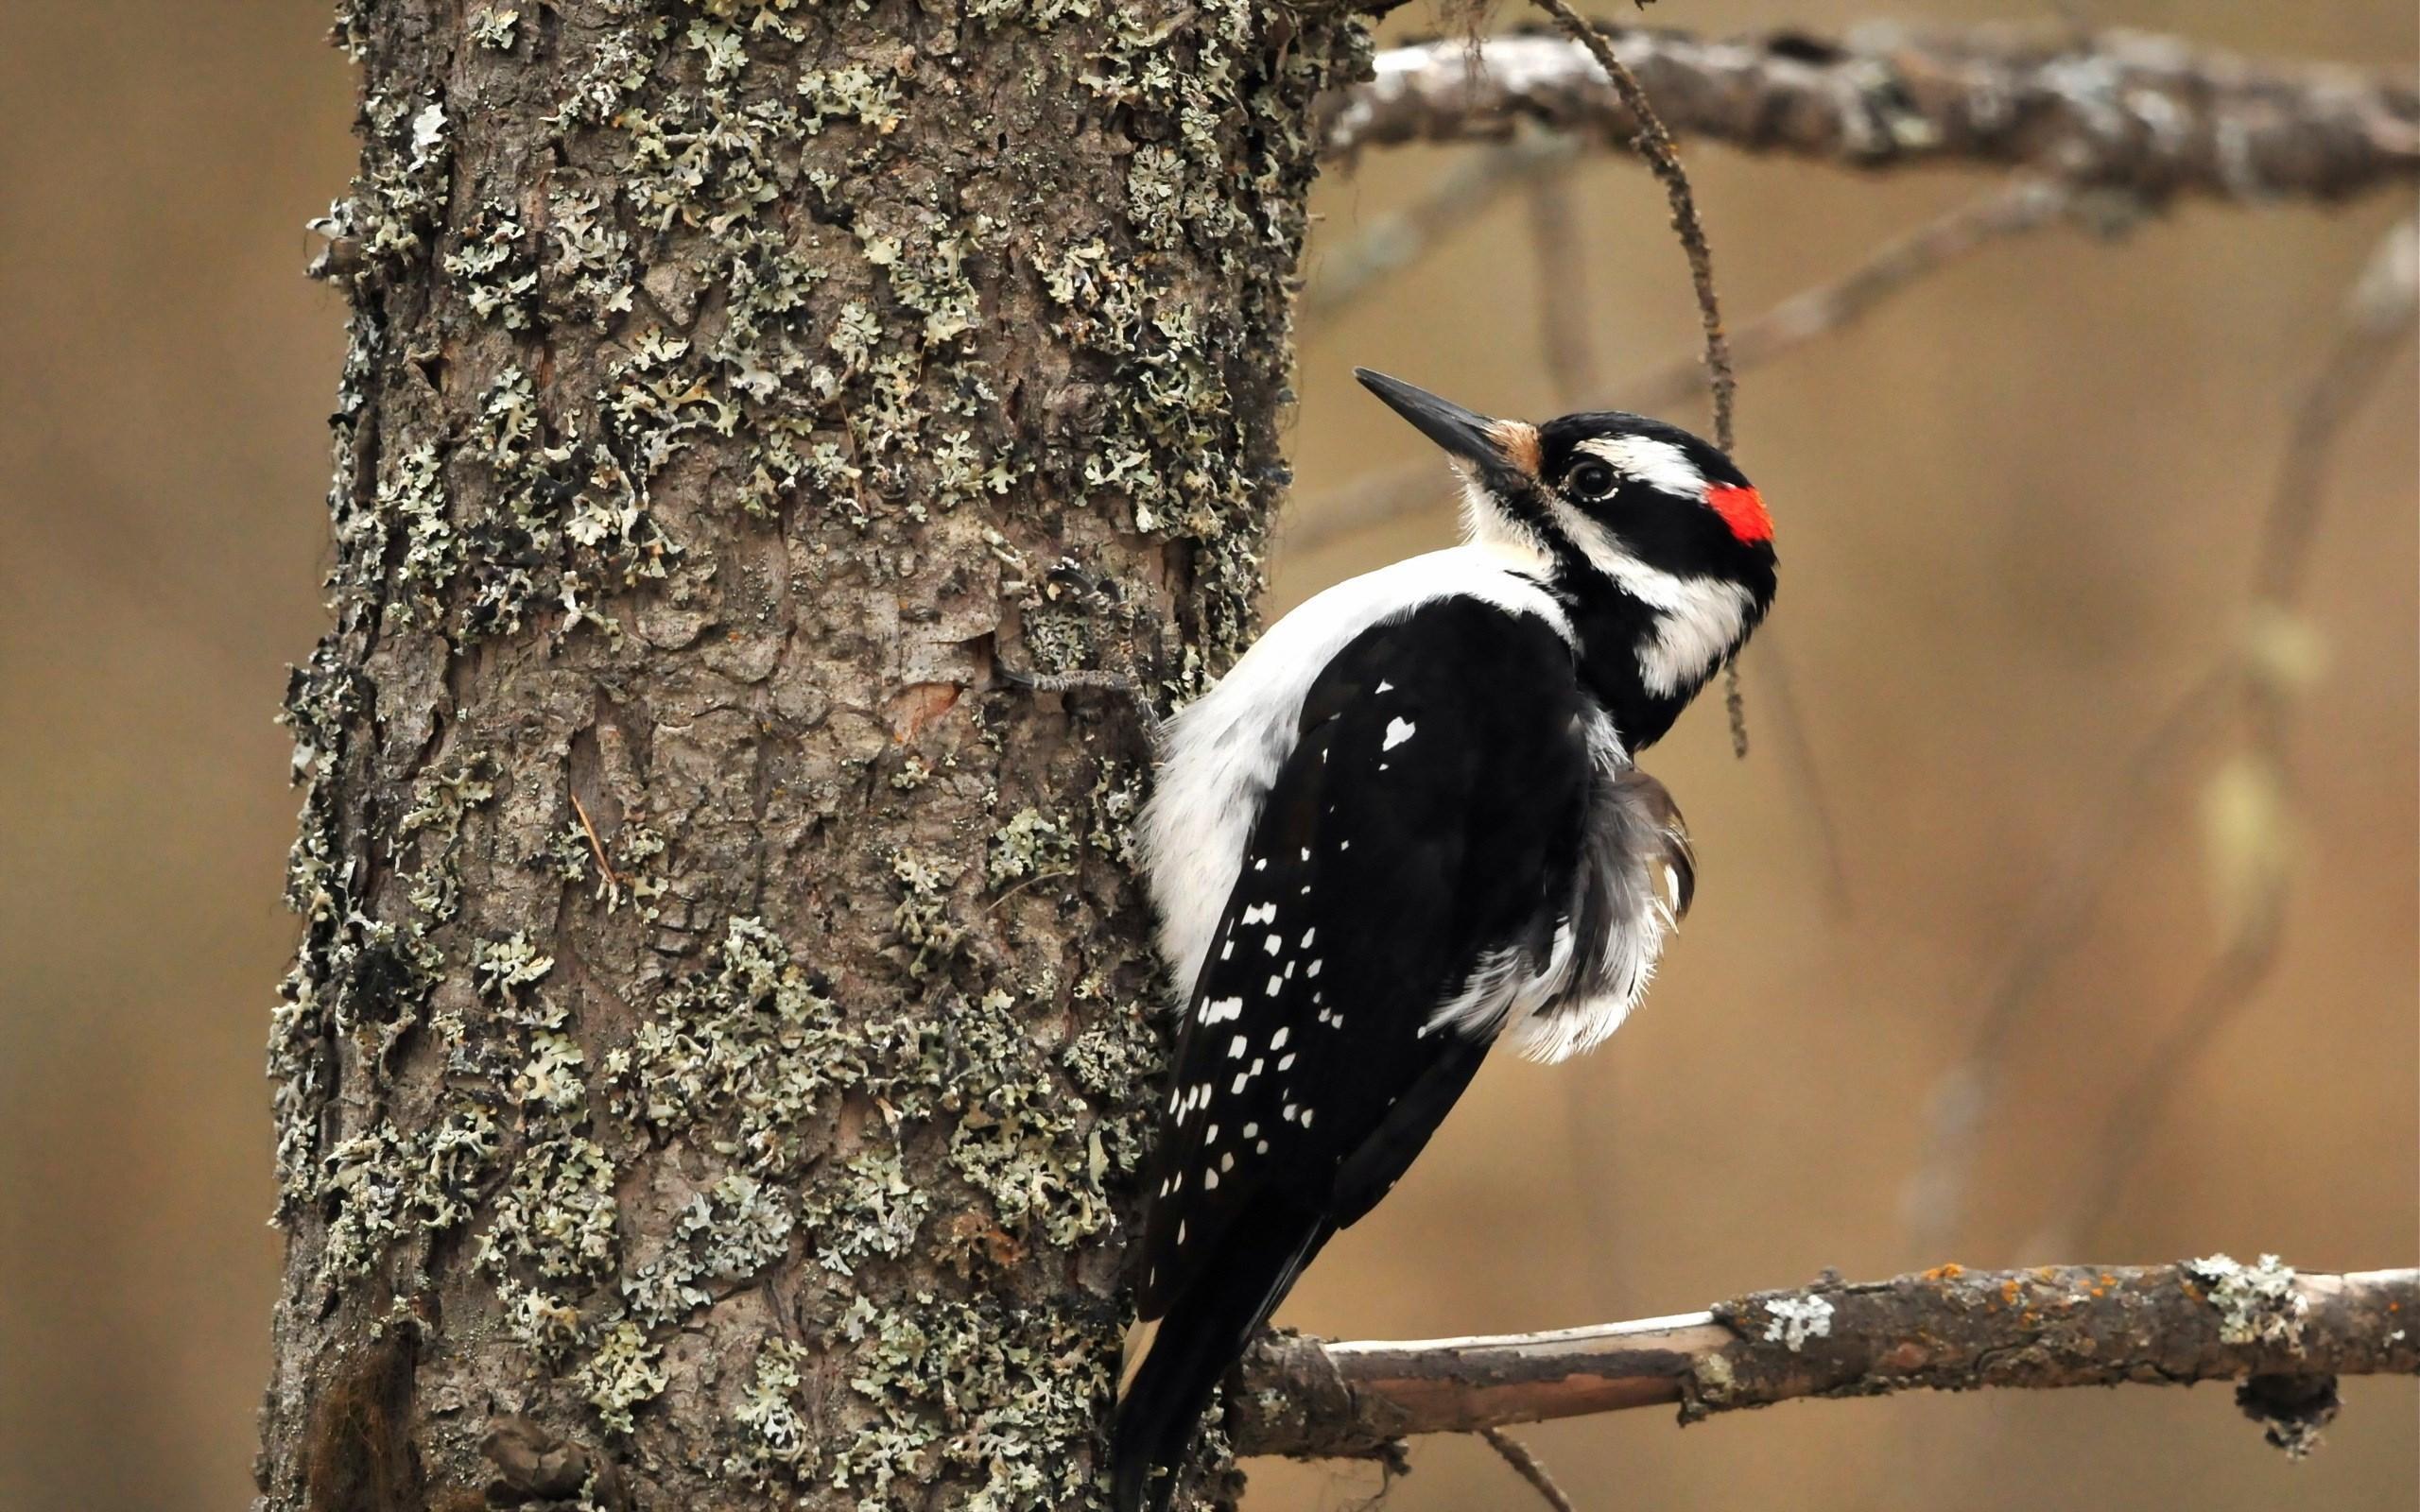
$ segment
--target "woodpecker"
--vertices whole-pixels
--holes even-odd
[[[1664,786],[1633,765],[1756,628],[1776,589],[1772,524],[1757,491],[1720,450],[1671,424],[1622,412],[1576,413],[1540,424],[1485,417],[1386,375],[1357,369],[1361,383],[1448,454],[1463,481],[1463,543],[1341,582],[1271,626],[1214,688],[1169,721],[1143,829],[1149,884],[1182,1017],[1171,1078],[1159,1112],[1135,1269],[1139,1308],[1115,1427],[1114,1493],[1119,1512],[1164,1508],[1214,1387],[1327,1240],[1369,1212],[1404,1174],[1498,1040],[1536,1060],[1557,1061],[1600,1043],[1635,1006],[1694,888],[1694,861],[1680,814]]]

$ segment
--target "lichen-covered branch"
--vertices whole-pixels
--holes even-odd
[[[2155,203],[2184,194],[2249,200],[2281,198],[2340,198],[2420,180],[2420,92],[2398,77],[2308,63],[2245,60],[2172,38],[2128,32],[2072,33],[1996,27],[1946,30],[1868,26],[1838,43],[1790,32],[1717,43],[1666,30],[1609,29],[1614,46],[1674,135],[1867,169],[1931,163],[2034,167],[2082,186],[2116,189]],[[1373,146],[1503,140],[1525,121],[1612,144],[1630,140],[1637,123],[1586,51],[1562,36],[1516,34],[1489,38],[1475,50],[1460,37],[1380,53],[1374,77],[1322,102],[1324,151],[1344,157]]]
[[[1228,1424],[1239,1452],[1306,1457],[1366,1456],[1409,1435],[1462,1432],[1658,1404],[1678,1404],[1684,1423],[1721,1412],[1806,1398],[1858,1397],[1912,1390],[2244,1382],[2240,1401],[2285,1448],[2306,1452],[2335,1401],[2329,1377],[2420,1371],[2420,1269],[2302,1275],[2268,1257],[2250,1266],[2219,1257],[2145,1267],[2048,1266],[2006,1273],[1944,1268],[1871,1283],[1825,1280],[1806,1288],[1752,1294],[1696,1314],[1533,1334],[1392,1343],[1337,1343],[1292,1335],[1267,1336],[1247,1357]]]

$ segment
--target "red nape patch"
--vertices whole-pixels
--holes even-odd
[[[1707,490],[1707,502],[1721,517],[1737,539],[1744,542],[1770,541],[1773,536],[1772,523],[1757,490],[1753,487],[1737,487],[1715,485]]]

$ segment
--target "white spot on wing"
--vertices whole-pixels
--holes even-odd
[[[1399,718],[1390,720],[1382,746],[1382,750],[1391,750],[1410,739],[1417,730],[1413,722]]]
[[[1249,838],[1275,776],[1295,745],[1302,704],[1313,680],[1342,646],[1374,625],[1449,595],[1467,597],[1546,623],[1567,641],[1571,633],[1566,614],[1538,583],[1548,564],[1530,533],[1511,528],[1500,510],[1473,503],[1473,543],[1419,557],[1347,580],[1311,598],[1269,628],[1218,685],[1173,718],[1166,729],[1167,753],[1141,824],[1151,892],[1160,908],[1160,949],[1181,995],[1194,987],[1244,863]]]

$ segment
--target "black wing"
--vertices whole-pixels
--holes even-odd
[[[1305,697],[1297,742],[1267,797],[1222,920],[1190,997],[1158,1129],[1137,1270],[1141,1318],[1166,1318],[1123,1404],[1119,1434],[1121,1502],[1138,1493],[1150,1466],[1179,1460],[1210,1389],[1329,1235],[1364,1215],[1405,1172],[1478,1068],[1488,1043],[1428,1022],[1490,956],[1510,947],[1542,959],[1571,899],[1589,771],[1581,701],[1568,647],[1547,623],[1468,599],[1446,599],[1364,632],[1332,661]]]

